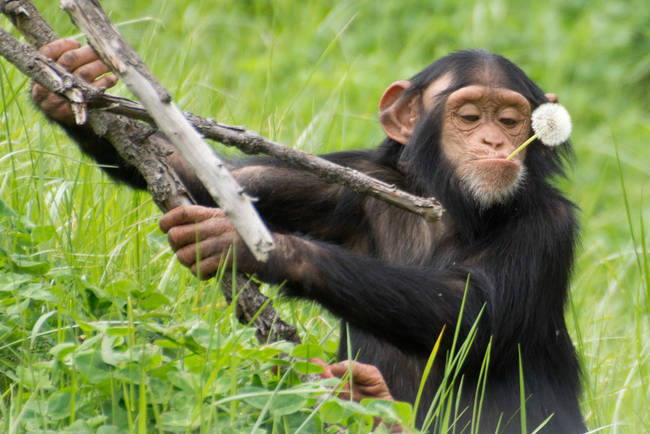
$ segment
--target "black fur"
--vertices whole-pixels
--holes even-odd
[[[414,77],[405,97],[419,95],[434,81],[449,71],[453,76],[452,86],[441,94],[446,98],[418,125],[407,147],[388,139],[376,150],[333,153],[327,159],[358,169],[417,194],[436,196],[448,211],[441,222],[429,225],[414,215],[324,181],[303,171],[266,159],[245,161],[235,173],[251,194],[260,198],[257,207],[274,231],[295,235],[292,253],[299,256],[311,277],[303,281],[287,281],[287,295],[315,300],[344,320],[339,358],[352,358],[378,366],[396,400],[414,401],[429,354],[444,326],[443,345],[427,382],[417,418],[421,424],[444,374],[444,353],[449,351],[469,275],[467,296],[460,324],[461,343],[481,313],[476,336],[461,370],[462,387],[456,387],[462,415],[456,423],[456,432],[463,432],[471,418],[478,378],[486,350],[491,345],[489,367],[481,420],[481,432],[520,432],[519,350],[525,379],[527,429],[532,430],[549,417],[544,433],[574,433],[586,431],[579,409],[579,366],[563,316],[577,233],[574,205],[550,184],[554,177],[563,175],[563,161],[572,154],[568,143],[551,152],[535,141],[528,149],[525,162],[529,172],[525,185],[509,203],[482,210],[462,193],[452,169],[440,153],[441,119],[447,94],[470,84],[494,85],[515,90],[527,98],[533,108],[546,101],[544,94],[519,68],[501,56],[474,50],[457,52],[435,62]],[[271,263],[258,274],[270,283],[286,281],[282,265]],[[191,173],[183,174],[194,197],[205,197],[203,190]],[[103,160],[119,166],[114,157]],[[351,348],[345,343],[349,332]]]

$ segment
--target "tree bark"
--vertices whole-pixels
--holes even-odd
[[[274,248],[272,235],[262,221],[250,199],[225,166],[183,115],[173,102],[169,93],[151,73],[142,60],[127,43],[112,24],[98,3],[91,0],[60,0],[61,8],[69,14],[75,24],[87,35],[89,42],[104,63],[125,82],[131,91],[139,98],[159,128],[173,144],[194,171],[206,189],[228,218],[254,257],[259,261],[266,262],[269,254]]]
[[[15,0],[0,0],[0,11],[7,16],[10,20],[20,31],[30,44],[38,48],[57,39],[57,35],[41,15],[31,1]]]
[[[329,182],[345,185],[355,191],[366,194],[418,215],[431,222],[438,221],[444,212],[442,205],[433,197],[426,198],[413,195],[358,171],[334,163],[303,151],[284,146],[243,127],[228,125],[209,118],[205,118],[185,111],[184,115],[204,137],[238,149],[247,154],[265,154],[314,173]],[[153,119],[142,105],[129,99],[105,94],[77,77],[62,70],[41,59],[40,62],[44,62],[60,76],[50,78],[65,83],[65,87],[53,85],[53,87],[38,78],[35,80],[47,88],[70,98],[78,120],[83,120],[85,104],[93,108],[100,108],[106,111],[153,124]],[[20,0],[12,0],[10,4],[27,2]],[[54,75],[50,70],[48,76]]]
[[[91,111],[89,115],[89,125],[97,135],[108,139],[123,158],[138,169],[146,180],[154,201],[162,211],[166,211],[181,205],[194,203],[171,167],[167,164],[166,157],[171,150],[169,142],[152,128],[125,117],[103,112]],[[296,328],[282,321],[264,295],[260,293],[255,284],[243,275],[236,275],[238,293],[236,311],[239,321],[257,328],[257,337],[262,342],[285,340],[300,343]],[[88,90],[80,79],[65,71],[54,80],[53,72],[62,72],[49,64],[49,60],[38,60],[34,49],[18,41],[0,28],[0,53],[33,80],[38,76],[46,78],[39,82],[51,91],[56,91],[57,86],[63,86],[63,89],[75,89],[77,96],[81,95],[81,104],[90,101],[92,91]],[[24,0],[0,0],[0,11],[8,16],[29,42],[39,47],[55,40],[57,36],[30,1]],[[231,283],[222,282],[222,289],[227,300],[231,300]],[[225,279],[231,278],[224,274]]]

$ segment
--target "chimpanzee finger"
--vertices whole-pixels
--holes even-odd
[[[43,111],[47,116],[61,123],[68,125],[73,125],[75,122],[74,115],[67,100],[64,98],[56,94],[47,92],[44,97],[40,93],[35,101],[35,102]]]
[[[62,106],[66,105],[67,101],[62,97],[55,94],[50,94],[39,103],[40,108],[51,117],[56,119],[55,114]]]
[[[32,99],[37,105],[41,103],[48,95],[51,92],[44,87],[34,81],[32,81],[32,89],[31,93]]]
[[[98,88],[103,89],[107,89],[111,88],[117,84],[118,80],[117,76],[113,74],[109,74],[98,79],[93,82],[92,81],[92,85]]]
[[[202,280],[206,280],[214,276],[217,272],[222,261],[225,260],[225,256],[211,256],[200,262],[193,264],[190,268],[191,272],[196,276]]]
[[[342,378],[350,371],[350,377],[353,382],[353,399],[359,401],[364,398],[368,397],[373,398],[388,399],[392,399],[389,389],[380,371],[373,365],[356,362],[352,363],[348,360],[330,365],[330,369],[333,375],[337,377]]]
[[[313,358],[309,359],[310,364],[314,364],[322,367],[324,372],[320,373],[320,377],[326,379],[332,378],[334,377],[329,367],[329,365],[319,358]]]
[[[68,100],[54,93],[52,93],[42,86],[35,83],[32,89],[32,98],[35,104],[43,110],[49,117],[58,121],[59,122],[70,125],[74,124],[74,115],[68,103]]]
[[[41,47],[39,50],[40,53],[49,58],[54,60],[58,59],[61,55],[63,53],[70,50],[77,49],[81,46],[78,42],[72,39],[59,39]]]
[[[329,365],[330,367],[330,372],[336,377],[341,378],[347,374],[349,370],[350,364],[349,360],[345,360],[340,362],[339,362]]]
[[[96,78],[105,73],[109,72],[109,67],[100,60],[96,60],[82,65],[73,71],[74,75],[76,75],[88,82],[93,82]]]
[[[224,216],[223,211],[217,208],[212,208],[195,205],[187,205],[175,208],[163,215],[159,221],[159,227],[165,234],[173,227],[191,223],[195,223],[217,216]]]
[[[366,384],[375,384],[377,380],[382,378],[379,370],[375,366],[357,362],[352,363],[348,360],[340,362],[331,365],[331,371],[333,375],[341,378],[347,374],[350,370],[355,383]]]
[[[76,125],[75,117],[72,111],[70,106],[67,101],[63,101],[59,106],[52,110],[48,112],[49,116],[57,121],[66,125]]]
[[[83,47],[65,52],[56,60],[59,64],[69,71],[73,71],[84,65],[98,60],[98,58],[91,46],[84,46]]]
[[[228,234],[221,237],[212,237],[206,240],[191,244],[185,246],[176,251],[177,257],[182,264],[188,267],[194,264],[197,260],[204,261],[211,257],[215,256],[218,257],[225,256],[233,241],[233,237]]]
[[[173,250],[176,251],[185,246],[196,242],[205,240],[211,237],[215,237],[232,230],[232,227],[225,218],[216,217],[196,223],[191,223],[172,227],[168,232],[168,241]]]

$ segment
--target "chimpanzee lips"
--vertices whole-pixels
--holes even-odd
[[[486,208],[498,203],[503,203],[510,199],[519,188],[525,177],[525,171],[523,166],[519,162],[511,160],[505,160],[505,157],[492,157],[477,158],[459,167],[458,174],[459,179],[466,192],[476,200],[481,206]]]

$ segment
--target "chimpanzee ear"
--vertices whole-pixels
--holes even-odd
[[[545,96],[551,103],[558,103],[558,98],[556,94],[552,93],[546,93]]]
[[[380,99],[379,108],[379,118],[383,129],[388,137],[402,144],[406,144],[418,120],[418,111],[415,97],[407,99],[402,98],[403,91],[411,85],[410,81],[402,80],[393,83],[388,87]]]

